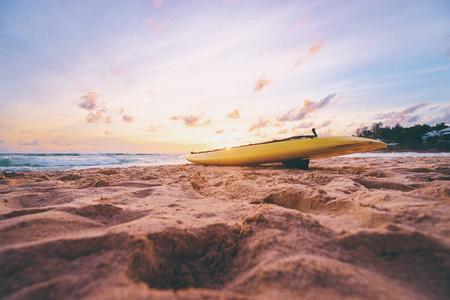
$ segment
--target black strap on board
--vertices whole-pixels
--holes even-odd
[[[288,138],[277,140],[268,141],[266,142],[256,143],[232,147],[230,149],[258,145],[267,144],[272,143],[285,141],[292,140],[308,138],[314,138],[318,137],[315,128],[312,128],[313,135],[293,136]],[[212,152],[217,151],[225,150],[227,148],[222,148],[220,149],[210,150],[206,151],[194,152],[192,150],[191,154],[196,154]]]

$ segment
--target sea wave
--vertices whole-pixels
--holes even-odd
[[[79,169],[97,167],[117,167],[140,166],[153,165],[176,164],[186,163],[184,158],[184,154],[132,154],[120,153],[88,154],[77,154],[73,153],[67,154],[61,154],[0,154],[0,172],[7,171],[14,171],[18,172],[33,171],[60,170]]]

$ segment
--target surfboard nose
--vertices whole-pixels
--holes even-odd
[[[367,151],[374,150],[384,148],[388,147],[387,146],[387,144],[378,140],[367,139],[363,139],[365,140],[361,142],[369,146],[370,146],[371,149]]]
[[[377,147],[377,149],[384,148],[388,147],[387,146],[387,144],[383,142],[377,140],[375,141],[374,142],[374,147]]]

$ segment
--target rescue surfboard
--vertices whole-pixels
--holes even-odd
[[[197,152],[192,152],[186,155],[186,159],[191,162],[210,165],[245,165],[275,163],[281,162],[288,167],[294,167],[304,169],[308,169],[310,159],[319,159],[370,151],[386,147],[385,143],[375,140],[364,138],[348,136],[336,136],[318,137],[313,128],[313,135],[301,136],[295,136],[285,139],[245,145],[234,147]]]

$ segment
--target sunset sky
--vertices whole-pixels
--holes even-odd
[[[402,125],[450,123],[450,4],[449,0],[437,1],[278,1],[210,0],[98,1],[40,1],[0,0],[0,152],[114,152],[137,153],[186,152],[274,139],[309,133],[314,126],[319,135],[353,135],[358,127],[381,121],[386,125]]]

